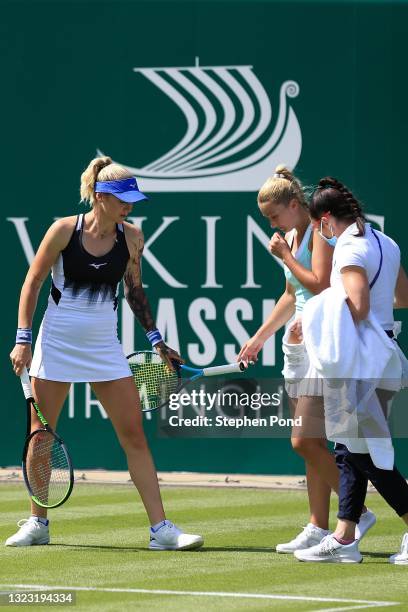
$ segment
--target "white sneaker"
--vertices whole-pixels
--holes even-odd
[[[12,536],[7,539],[5,543],[6,546],[20,546],[43,545],[49,544],[50,540],[49,527],[40,522],[36,517],[31,516],[29,519],[21,519],[17,524],[20,529]]]
[[[150,528],[150,538],[149,549],[154,550],[189,550],[196,549],[202,546],[204,542],[202,537],[198,535],[193,535],[184,533],[175,525],[170,521],[166,520],[158,530],[154,532]]]
[[[298,550],[294,552],[294,556],[300,561],[313,562],[351,563],[360,563],[362,560],[362,556],[358,549],[358,542],[356,539],[353,543],[346,545],[342,545],[335,539],[333,535],[329,534],[317,545],[305,550]]]
[[[402,540],[400,552],[393,555],[389,558],[389,562],[393,564],[408,565],[408,533],[405,533]]]
[[[279,553],[294,553],[295,550],[300,550],[309,548],[321,542],[322,539],[329,534],[330,531],[319,528],[311,523],[309,523],[298,536],[288,543],[278,544],[275,549]]]
[[[370,528],[376,523],[376,517],[374,513],[367,509],[367,511],[361,515],[359,523],[356,525],[355,534],[355,538],[360,541],[365,535]]]

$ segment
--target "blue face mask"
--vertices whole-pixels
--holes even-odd
[[[319,234],[331,247],[335,247],[337,242],[337,238],[333,233],[332,227],[329,224],[329,228],[332,233],[332,237],[328,238],[323,234],[323,219],[321,219],[321,222]]]

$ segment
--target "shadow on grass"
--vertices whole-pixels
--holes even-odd
[[[237,546],[225,547],[213,547],[207,546],[202,548],[203,552],[235,552],[258,553],[276,553],[275,548],[267,547],[245,547],[241,546],[241,547]]]
[[[378,552],[370,552],[360,551],[364,558],[365,557],[376,558],[380,559],[384,559],[388,560],[391,555],[395,553],[395,551],[393,552],[388,553]]]
[[[48,547],[70,548],[83,549],[92,549],[106,551],[129,552],[140,552],[147,551],[152,552],[146,547],[136,547],[118,546],[100,545],[68,544],[56,542],[48,544]],[[194,553],[217,552],[230,552],[234,553],[238,552],[253,553],[276,553],[275,548],[265,547],[236,547],[232,546],[230,547],[205,547],[195,550],[173,551],[165,551],[168,552],[189,552]]]
[[[205,553],[216,552],[221,553],[225,552],[234,553],[265,553],[277,555],[275,548],[269,547],[256,547],[232,546],[228,547],[224,546],[217,547],[205,546],[196,550],[172,551],[164,551],[167,552],[200,553]],[[138,547],[107,545],[100,545],[72,544],[54,542],[47,547],[56,548],[89,549],[98,550],[104,552],[126,552],[130,553],[151,552],[147,547]],[[375,559],[381,559],[387,562],[392,553],[361,551],[363,557]],[[280,558],[289,555],[279,555]]]
[[[69,544],[56,542],[54,542],[47,545],[47,548],[63,548],[84,549],[88,549],[99,550],[109,552],[109,551],[116,552],[142,552],[150,550],[146,547],[136,547],[100,545]]]

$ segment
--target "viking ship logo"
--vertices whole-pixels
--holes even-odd
[[[263,86],[253,71],[253,66],[200,66],[197,58],[194,66],[166,68],[133,68],[134,72],[149,80],[176,104],[185,117],[186,125],[185,132],[177,143],[162,156],[142,167],[133,167],[124,162],[119,162],[139,178],[144,190],[152,192],[189,192],[256,191],[278,164],[283,162],[293,169],[300,158],[302,140],[300,127],[294,111],[288,100],[299,95],[299,85],[294,81],[285,81],[280,85],[278,113],[273,114],[270,100]]]

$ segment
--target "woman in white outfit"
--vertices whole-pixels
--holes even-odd
[[[393,308],[408,307],[408,284],[406,275],[400,264],[400,249],[392,239],[383,233],[373,229],[365,220],[360,203],[342,183],[330,176],[319,181],[319,186],[313,195],[310,205],[311,216],[324,233],[337,239],[333,260],[331,287],[344,287],[347,297],[347,304],[356,326],[369,317],[374,318],[390,338],[394,338],[393,331],[394,325]],[[351,452],[345,444],[336,444],[335,452],[340,473],[340,481],[338,523],[335,532],[329,535],[318,544],[308,549],[295,551],[296,558],[302,561],[322,562],[357,563],[362,561],[355,532],[364,503],[368,480],[372,483],[381,495],[408,526],[408,484],[394,465],[391,469],[381,469],[375,465],[370,454],[366,452]],[[401,381],[385,375],[374,392],[386,417],[394,390],[401,387]],[[390,563],[408,565],[408,533],[404,534],[400,552],[390,557]],[[405,359],[399,348],[394,346],[392,351],[397,354],[403,366]],[[379,360],[379,355],[366,355],[367,359]]]
[[[287,330],[283,339],[284,365],[283,373],[293,413],[296,417],[302,416],[302,427],[294,427],[292,433],[292,447],[305,459],[310,515],[309,522],[302,532],[291,541],[276,546],[279,553],[292,553],[296,550],[311,547],[328,534],[329,507],[331,489],[338,491],[338,472],[333,455],[328,451],[324,428],[322,385],[317,379],[303,380],[308,370],[309,362],[299,329],[302,311],[307,300],[329,286],[333,248],[317,230],[313,231],[304,191],[300,183],[285,166],[279,164],[274,174],[261,188],[258,195],[258,205],[261,212],[270,222],[271,226],[285,232],[285,239],[278,233],[274,234],[270,242],[270,251],[283,261],[286,280],[286,288],[267,320],[263,323],[254,336],[243,345],[238,356],[239,360],[255,360],[266,340],[294,317],[294,322]],[[364,508],[360,538],[376,518]]]
[[[197,548],[203,544],[202,537],[183,533],[165,517],[155,469],[144,434],[139,396],[117,335],[117,308],[119,283],[124,280],[126,299],[145,331],[147,336],[168,366],[172,368],[172,360],[181,360],[180,356],[165,344],[156,328],[148,301],[142,286],[141,259],[144,243],[142,231],[124,220],[135,204],[148,198],[138,190],[136,179],[125,168],[113,163],[109,157],[93,159],[81,177],[81,198],[92,206],[88,213],[59,219],[48,230],[29,269],[20,298],[16,344],[10,356],[15,374],[19,376],[25,366],[30,366],[34,396],[51,427],[56,428],[58,418],[72,382],[89,382],[108,415],[127,458],[130,475],[141,496],[151,525],[149,548],[155,550]],[[32,502],[31,517],[21,524],[18,532],[5,542],[10,546],[25,546],[50,543],[47,511]],[[51,269],[52,281],[48,305],[37,340],[33,358],[31,352],[32,322],[40,290]],[[32,430],[41,426],[33,410]]]

